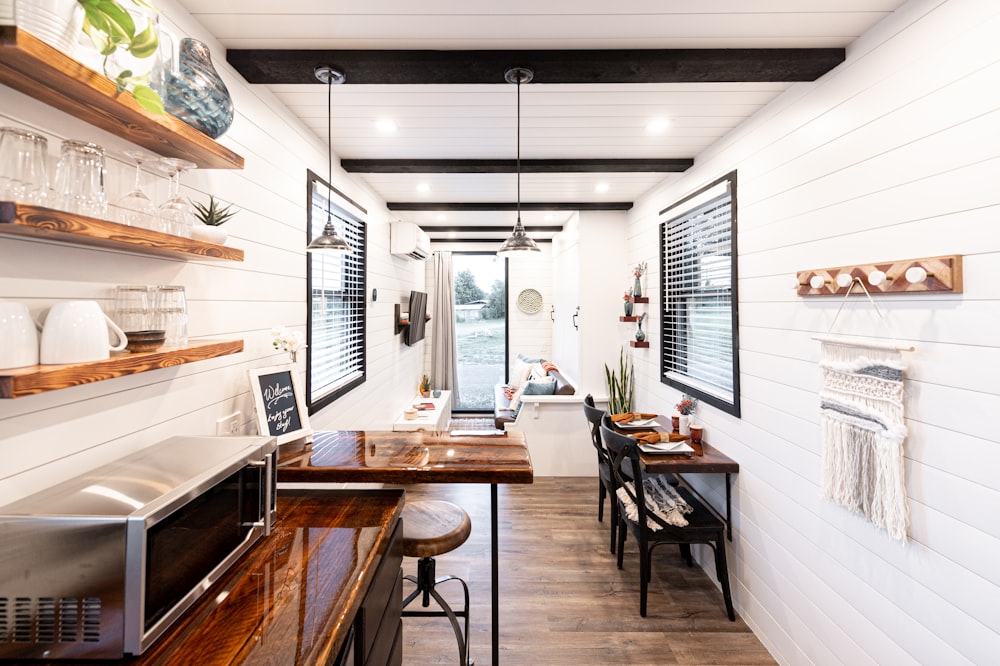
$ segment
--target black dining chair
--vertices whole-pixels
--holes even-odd
[[[622,569],[626,531],[631,531],[638,541],[640,564],[640,615],[646,617],[648,584],[651,579],[652,551],[661,544],[678,544],[687,563],[691,567],[690,544],[705,544],[714,549],[717,578],[720,582],[728,618],[735,622],[725,551],[725,524],[684,487],[677,487],[676,491],[693,510],[683,515],[689,524],[685,526],[674,526],[647,509],[647,498],[642,481],[631,483],[635,479],[642,479],[640,452],[637,440],[614,431],[608,418],[601,426],[602,437],[611,461],[612,474],[617,488],[622,488],[635,509],[636,520],[629,519],[626,503],[616,495],[619,517],[617,553],[617,566]],[[660,529],[651,528],[649,522],[656,524]]]
[[[584,400],[584,413],[590,425],[593,444],[596,450],[599,477],[598,496],[598,521],[603,522],[605,498],[610,496],[610,552],[615,554],[618,517],[617,502],[615,498],[615,492],[616,488],[611,470],[610,460],[602,441],[600,429],[602,418],[606,416],[606,412],[596,407],[592,395],[588,394]]]

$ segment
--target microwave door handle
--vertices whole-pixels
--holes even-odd
[[[261,460],[248,462],[248,467],[263,468],[263,473],[261,479],[261,485],[265,488],[263,500],[263,506],[260,505],[260,496],[258,493],[258,515],[263,517],[251,524],[254,527],[263,529],[265,536],[270,534],[270,523],[269,516],[271,501],[271,486],[268,472],[270,467],[269,458]]]

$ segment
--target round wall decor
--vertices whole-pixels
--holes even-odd
[[[542,295],[535,289],[529,288],[521,291],[517,298],[517,305],[518,309],[527,314],[533,314],[537,313],[541,310],[543,301]]]

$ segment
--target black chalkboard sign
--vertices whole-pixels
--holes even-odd
[[[301,438],[311,434],[308,423],[308,418],[304,403],[304,397],[298,385],[297,376],[291,365],[268,368],[250,370],[252,390],[260,433],[275,436],[279,444]]]

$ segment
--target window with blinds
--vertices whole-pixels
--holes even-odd
[[[739,394],[737,264],[734,242],[736,235],[736,173],[733,172],[659,213],[666,219],[660,224],[662,293],[661,350],[661,381],[736,416],[740,415]]]
[[[309,186],[308,240],[322,234],[329,215],[337,232],[351,246],[352,252],[307,252],[307,284],[309,303],[307,353],[307,393],[310,415],[364,382],[366,377],[366,322],[365,318],[366,270],[366,225],[360,216],[348,212],[348,208],[365,211],[313,173],[308,172]]]

